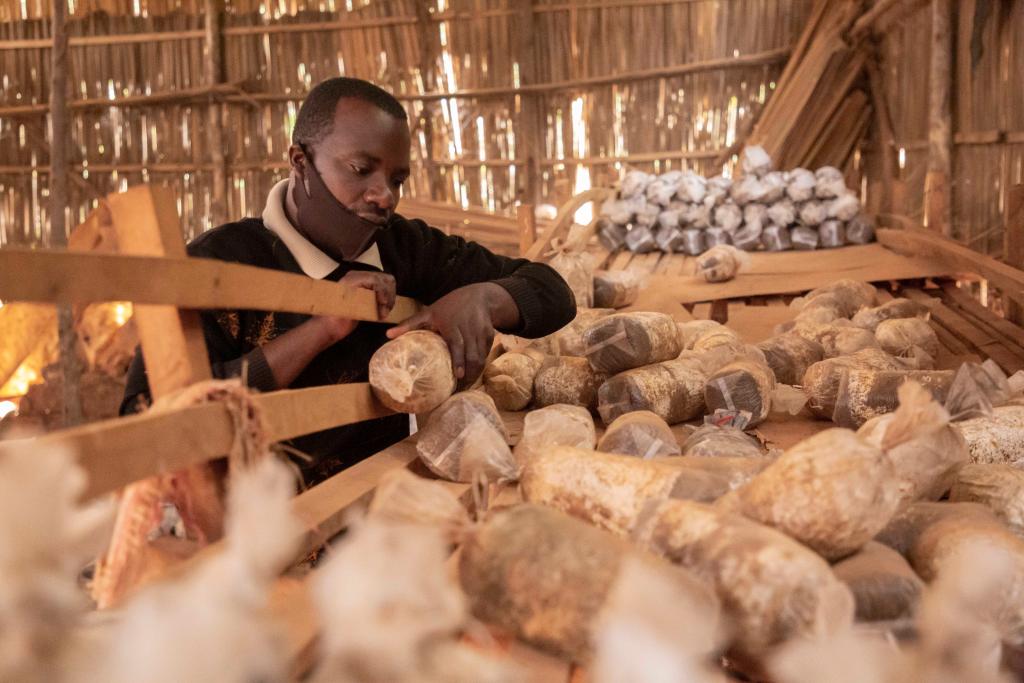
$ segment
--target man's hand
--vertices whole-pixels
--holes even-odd
[[[350,271],[338,281],[343,284],[354,287],[372,290],[376,297],[378,312],[378,320],[384,320],[389,315],[395,304],[396,298],[396,281],[392,275],[374,271]]]
[[[496,328],[515,328],[519,323],[519,310],[510,294],[502,286],[492,283],[480,283],[463,287],[451,292],[420,312],[387,332],[388,338],[394,339],[409,331],[424,329],[434,331],[444,338],[449,347],[456,376],[463,387],[472,382],[481,374],[485,360],[491,348]]]

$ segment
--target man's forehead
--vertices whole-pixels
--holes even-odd
[[[392,149],[397,140],[407,140],[409,135],[407,122],[390,114],[374,104],[358,98],[340,98],[335,108],[332,131],[325,141],[339,144],[347,148],[354,146],[365,148],[369,151],[382,145]]]

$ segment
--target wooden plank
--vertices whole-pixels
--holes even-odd
[[[41,436],[31,441],[42,453],[48,447],[65,448],[74,452],[90,479],[83,497],[87,499],[113,491],[132,482],[225,455],[230,451],[234,436],[234,420],[222,404],[214,402],[165,412],[147,413],[98,422]],[[264,417],[264,425],[268,438],[275,442],[330,428],[385,416],[392,413],[374,399],[368,384],[345,384],[275,392],[252,396]],[[0,458],[9,450],[20,447],[23,441],[2,441],[0,445]]]
[[[598,204],[613,196],[614,190],[607,188],[595,188],[576,195],[561,207],[555,219],[530,248],[525,257],[530,260],[538,260],[548,251],[553,240],[564,238],[573,224],[573,218],[577,210],[586,204],[592,202]]]
[[[1008,189],[1005,225],[1005,260],[1010,266],[1020,269],[1024,269],[1024,184],[1019,184]],[[1016,301],[1009,301],[1007,308],[1007,318],[1011,321],[1018,324],[1024,324],[1024,305]]]
[[[210,379],[211,371],[200,320],[196,311],[180,311],[173,305],[139,305],[134,307],[133,315],[147,369],[147,377],[152,397],[155,399],[199,381]],[[166,187],[141,185],[109,196],[107,202],[121,254],[138,256],[186,258],[185,246],[180,230],[180,223],[172,191]],[[60,289],[75,290],[88,288],[87,282],[104,280],[104,271],[88,273],[70,270],[62,273],[49,273],[50,277],[60,280]],[[15,273],[24,280],[46,279],[46,275],[32,268],[28,270],[16,269]],[[153,273],[137,273],[150,279],[154,286],[170,289],[170,282]],[[63,254],[72,258],[98,256],[114,260],[125,259],[122,255],[91,255]],[[107,300],[122,299],[133,290],[130,285],[117,290],[120,295]],[[189,287],[198,285],[186,279],[176,282],[178,286]],[[82,303],[67,299],[61,303]]]
[[[810,256],[805,252],[753,253],[750,268],[731,281],[722,283],[708,283],[695,277],[652,275],[648,283],[649,287],[679,292],[681,304],[730,298],[743,298],[755,295],[798,293],[828,284],[839,278],[873,281],[934,276],[952,273],[961,268],[951,267],[942,261],[902,256],[876,244],[821,251]]]
[[[985,332],[939,301],[918,290],[906,290],[907,297],[929,305],[932,312],[932,319],[940,324],[968,346],[969,352],[976,350],[983,357],[990,358],[1006,372],[1010,374],[1024,368],[1024,361],[1019,358],[990,337]]]
[[[968,271],[987,279],[1002,291],[1004,295],[1024,305],[1024,272],[941,236],[922,229],[901,229],[881,228],[876,232],[880,243],[898,252],[937,261],[945,264],[946,273],[931,273],[934,275]]]
[[[289,273],[209,259],[53,252],[15,248],[0,249],[0,299],[68,303],[87,303],[128,300],[140,304],[156,304],[195,309],[218,309],[231,308],[290,312],[314,315],[334,315],[358,320],[377,321],[376,297],[371,291]],[[397,323],[413,315],[419,308],[416,301],[398,296],[394,310],[385,322]]]
[[[995,340],[999,342],[1011,352],[1024,360],[1024,329],[1000,317],[952,283],[946,283],[941,286],[942,298],[947,305],[958,310],[964,318],[974,322]]]
[[[951,101],[953,40],[951,0],[932,0],[931,40],[929,91],[929,148],[923,211],[926,225],[932,230],[938,231],[947,236],[952,236],[950,181],[952,177],[952,110]]]
[[[535,207],[531,204],[522,205],[517,208],[517,220],[519,231],[519,249],[521,255],[525,255],[529,250],[536,239],[536,228]]]
[[[608,266],[608,270],[626,270],[634,257],[633,253],[627,250],[623,249],[613,256]]]

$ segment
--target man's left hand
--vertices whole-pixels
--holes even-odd
[[[479,377],[493,342],[496,328],[514,328],[520,324],[518,307],[508,292],[496,283],[478,283],[454,290],[417,314],[387,332],[388,338],[394,339],[411,330],[429,330],[437,333],[447,342],[452,358],[453,368],[461,386],[467,386]]]

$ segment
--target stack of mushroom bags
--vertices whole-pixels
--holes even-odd
[[[603,204],[597,226],[599,239],[611,251],[624,247],[636,253],[658,251],[684,253],[695,256],[722,245],[732,245],[747,252],[762,249],[769,251],[806,250],[867,243],[875,239],[871,220],[862,213],[858,197],[846,186],[841,170],[828,166],[812,171],[801,168],[784,171],[774,170],[770,156],[759,146],[744,148],[739,168],[742,173],[736,179],[723,175],[705,178],[691,171],[672,171],[657,176],[636,170],[627,172],[621,181],[617,196]]]
[[[732,330],[712,321],[677,322],[663,313],[584,309],[568,327],[540,341],[502,337],[503,351],[485,369],[482,388],[445,398],[419,434],[419,456],[434,473],[448,480],[518,486],[521,503],[444,525],[461,529],[460,582],[475,616],[549,652],[605,670],[646,674],[628,653],[642,647],[683,657],[693,680],[723,680],[719,662],[781,681],[834,680],[808,677],[820,650],[873,664],[870,672],[836,680],[911,680],[909,672],[934,671],[931,680],[1000,680],[1001,644],[1018,644],[1024,635],[1024,492],[1024,403],[1020,375],[1009,379],[990,362],[965,364],[955,371],[934,369],[939,346],[924,306],[901,298],[878,305],[873,286],[842,280],[792,302],[796,317],[765,341],[749,346]],[[775,415],[803,411],[836,424],[782,451],[768,451],[751,430]],[[865,624],[901,621],[917,627],[917,640],[893,648]],[[692,608],[692,618],[659,614],[660,602],[637,585],[660,585]],[[526,411],[521,436],[513,447],[499,411]],[[420,507],[385,501],[381,507],[404,519],[415,518]],[[670,426],[692,423],[678,440]],[[690,634],[685,647],[667,631]],[[972,656],[953,657],[959,647]]]

